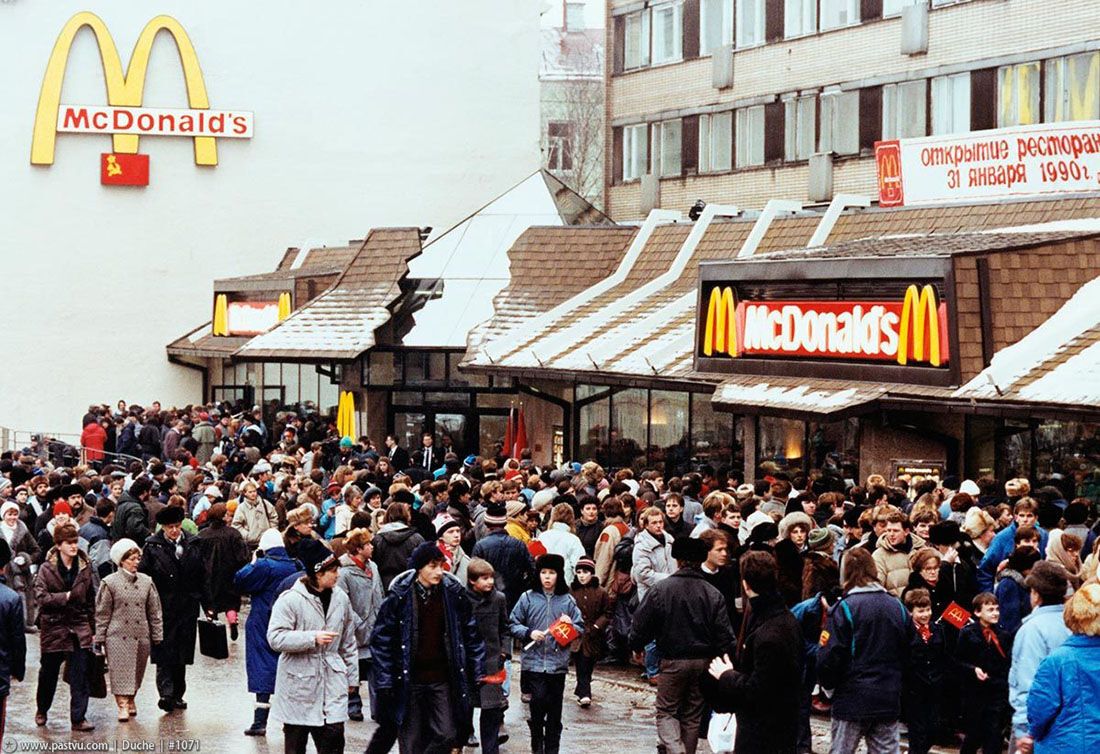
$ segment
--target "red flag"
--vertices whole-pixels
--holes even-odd
[[[481,679],[481,682],[488,685],[502,685],[506,679],[506,670],[502,669],[498,673],[486,676]]]
[[[514,440],[514,422],[515,410],[513,406],[509,410],[502,454],[506,457],[510,456],[512,452]]]
[[[513,458],[519,459],[522,455],[522,451],[527,448],[528,444],[524,412],[522,404],[519,409],[516,425],[514,444]]]
[[[579,633],[572,623],[567,617],[564,616],[556,621],[549,627],[548,632],[558,643],[560,646],[565,647],[579,637]]]
[[[962,629],[968,623],[971,618],[971,613],[966,610],[955,602],[953,600],[945,609],[941,618],[958,629]]]
[[[149,156],[144,154],[104,153],[101,156],[101,185],[148,186],[149,182]]]

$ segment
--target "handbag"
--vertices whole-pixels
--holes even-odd
[[[707,739],[710,749],[717,754],[729,752],[733,752],[737,726],[736,716],[731,713],[716,713],[711,716],[708,726]]]
[[[227,659],[229,655],[226,626],[223,622],[201,617],[198,621],[198,629],[200,653],[204,656],[218,660]]]
[[[85,668],[86,680],[90,698],[102,699],[107,697],[107,658],[102,654],[97,654],[90,650],[85,650],[78,648],[74,651],[86,652]],[[73,681],[71,673],[72,655],[65,662],[62,678],[63,682],[71,686]]]

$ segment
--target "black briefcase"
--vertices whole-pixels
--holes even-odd
[[[201,617],[198,621],[198,633],[200,653],[204,656],[219,660],[229,658],[228,642],[226,632],[226,625],[222,622]]]

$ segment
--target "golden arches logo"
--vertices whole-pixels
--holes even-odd
[[[136,43],[125,74],[114,40],[105,23],[94,13],[85,11],[75,14],[62,29],[48,61],[35,118],[31,154],[31,164],[50,165],[54,163],[58,115],[61,92],[71,48],[77,33],[84,27],[90,28],[96,37],[104,72],[108,104],[117,107],[138,107],[142,105],[147,73],[154,40],[160,31],[167,31],[175,41],[183,71],[189,104],[192,109],[209,109],[209,101],[203,76],[195,49],[188,35],[179,22],[166,15],[154,17],[143,29]],[[194,136],[195,164],[213,166],[218,164],[216,139],[210,136]],[[114,153],[137,154],[140,136],[134,134],[113,134]]]
[[[941,366],[941,355],[939,309],[934,287],[929,284],[919,289],[917,285],[910,285],[906,291],[901,313],[898,338],[897,361],[898,365],[906,365],[908,361],[910,336],[912,336],[912,352],[914,361],[927,361],[933,366]],[[925,348],[925,336],[928,332],[928,353],[926,359]]]
[[[706,314],[703,348],[703,354],[708,357],[716,353],[725,354],[735,358],[738,354],[736,319],[736,299],[732,287],[716,287],[711,290]]]

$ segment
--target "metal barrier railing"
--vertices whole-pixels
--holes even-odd
[[[135,460],[142,461],[141,457],[89,448],[80,445],[80,435],[69,433],[58,433],[24,430],[17,430],[7,427],[0,426],[0,451],[21,451],[48,460],[56,466],[65,465],[71,466],[77,463],[87,463],[87,455],[88,451],[98,454],[105,460],[125,464]],[[71,442],[63,438],[74,438]]]

